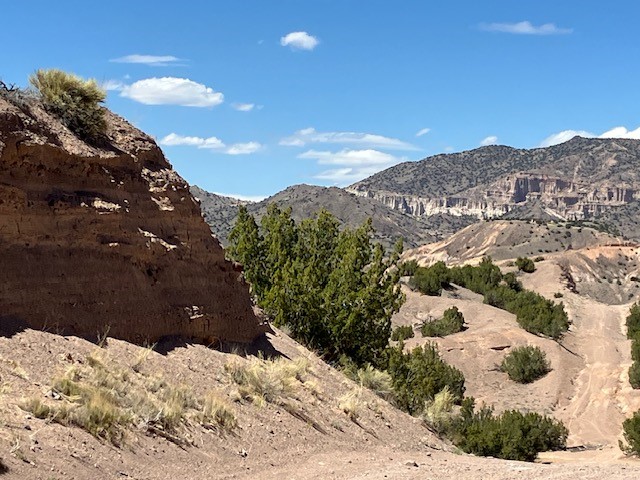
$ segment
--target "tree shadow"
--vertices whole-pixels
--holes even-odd
[[[18,317],[9,315],[0,316],[0,336],[8,337],[12,337],[19,333],[20,333],[31,327],[29,325],[26,321]]]

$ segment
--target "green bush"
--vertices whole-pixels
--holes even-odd
[[[526,273],[533,273],[536,269],[534,261],[527,257],[519,257],[516,261],[515,263],[518,269]]]
[[[640,389],[640,362],[634,361],[630,367],[628,372],[629,376],[629,381],[633,389]]]
[[[459,332],[464,330],[464,315],[454,306],[445,311],[442,318],[428,322],[423,323],[420,329],[423,337],[442,337]]]
[[[392,341],[403,341],[407,339],[412,338],[415,336],[412,326],[408,325],[401,325],[396,328],[392,331],[391,338]]]
[[[483,407],[479,412],[474,412],[472,399],[465,399],[460,417],[453,423],[451,435],[455,444],[465,452],[483,456],[490,456],[509,460],[534,461],[538,453],[544,451],[565,449],[568,431],[562,423],[551,418],[534,413],[523,414],[517,411],[507,411],[498,416],[494,415],[491,408]]]
[[[418,267],[415,271],[409,282],[409,286],[414,289],[419,291],[424,294],[431,296],[439,296],[441,293],[443,288],[447,288],[450,286],[449,281],[449,270],[443,262],[438,262],[430,267]]]
[[[400,264],[398,268],[399,268],[400,274],[402,276],[412,276],[414,275],[418,268],[418,264],[416,260],[409,260],[411,261],[404,262]]]
[[[422,347],[418,346],[409,353],[404,353],[402,344],[388,350],[388,371],[392,379],[396,404],[401,409],[413,415],[421,413],[424,409],[426,401],[432,401],[437,393],[448,387],[449,391],[457,401],[461,400],[465,391],[463,374],[457,369],[447,364],[441,359],[436,346],[429,343]]]
[[[89,141],[96,141],[106,130],[106,122],[104,116],[104,111],[100,104],[106,99],[106,92],[99,86],[95,80],[84,80],[72,74],[56,69],[38,70],[30,78],[30,82],[41,94],[44,108],[57,117],[75,134],[81,139]]]
[[[633,361],[640,362],[640,335],[637,335],[633,337],[631,347],[631,357]]]
[[[640,335],[640,302],[636,302],[630,309],[629,314],[626,319],[627,333],[627,338],[632,339]]]
[[[519,383],[530,383],[546,375],[550,370],[550,364],[546,358],[546,354],[539,347],[529,346],[515,347],[511,352],[506,355],[501,364],[501,370],[507,373],[510,379]]]
[[[626,445],[620,444],[621,449],[627,453],[630,454],[640,455],[640,411],[638,411],[633,414],[632,418],[626,419],[623,423],[624,438],[626,442]]]

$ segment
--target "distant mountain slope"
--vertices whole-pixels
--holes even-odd
[[[444,215],[434,216],[427,222],[391,209],[374,200],[357,196],[335,187],[328,188],[308,185],[297,185],[288,188],[260,202],[254,203],[241,202],[206,192],[200,189],[192,189],[193,195],[200,199],[202,212],[213,231],[223,244],[226,244],[228,234],[233,226],[239,203],[246,203],[249,211],[259,219],[264,215],[269,204],[275,203],[282,207],[290,206],[292,210],[292,217],[298,221],[305,218],[312,218],[323,208],[329,211],[344,225],[355,227],[360,225],[371,216],[375,233],[375,239],[389,248],[397,239],[403,237],[406,247],[410,248],[434,241],[442,232],[449,234],[473,222],[473,218]]]
[[[625,139],[588,139],[576,137],[565,143],[551,147],[525,150],[502,146],[490,146],[459,153],[433,156],[417,162],[406,162],[387,169],[351,186],[347,190],[358,195],[375,199],[390,207],[415,216],[428,217],[434,214],[472,215],[478,218],[500,217],[529,203],[536,202],[538,212],[549,218],[573,220],[596,219],[612,209],[622,207],[640,198],[640,141]],[[536,210],[524,209],[527,218]]]

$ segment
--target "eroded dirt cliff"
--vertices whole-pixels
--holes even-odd
[[[247,286],[231,263],[225,260],[223,250],[201,217],[199,207],[189,192],[189,185],[172,169],[154,140],[107,110],[107,137],[99,148],[81,141],[37,104],[20,109],[0,97],[0,329],[7,331],[28,327],[93,337],[108,330],[110,336],[137,342],[154,342],[164,336],[180,336],[209,343],[219,341],[250,342],[266,329],[254,314]]]

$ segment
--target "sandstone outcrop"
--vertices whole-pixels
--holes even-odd
[[[172,169],[154,140],[107,110],[108,132],[103,146],[93,147],[81,141],[37,104],[19,108],[0,97],[0,328],[15,324],[95,338],[97,332],[107,332],[111,336],[135,342],[154,342],[165,336],[179,336],[206,343],[219,341],[250,342],[268,328],[254,314],[248,288],[241,275],[224,257],[224,252],[201,217],[199,206],[189,192],[189,185]]]
[[[492,146],[455,154],[439,155],[416,162],[407,162],[390,168],[351,186],[346,190],[357,195],[374,199],[401,212],[423,218],[438,214],[447,214],[457,216],[467,215],[482,219],[496,218],[512,212],[522,211],[523,206],[536,203],[549,218],[573,221],[580,220],[596,220],[605,214],[638,201],[640,197],[640,141],[625,139],[587,139],[576,137],[568,142],[553,147],[524,150],[501,146]]]

